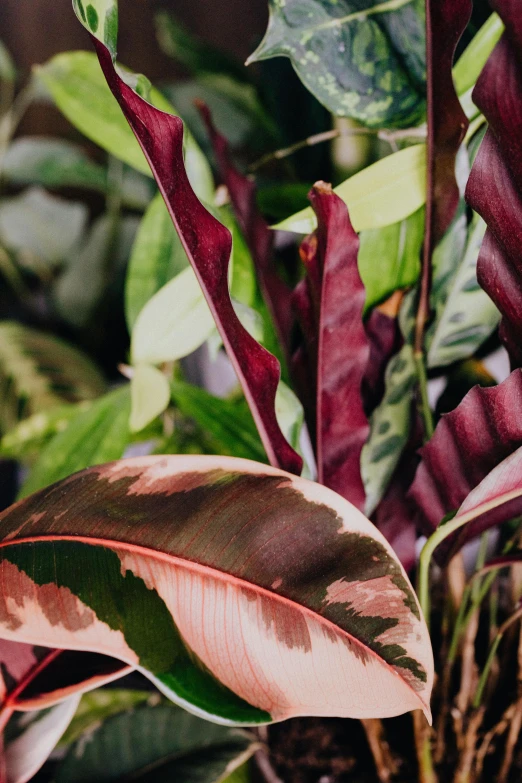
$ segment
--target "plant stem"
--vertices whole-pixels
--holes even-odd
[[[473,707],[478,707],[481,703],[483,694],[496,653],[504,635],[508,628],[516,622],[522,617],[522,607],[509,617],[500,628],[491,646],[486,663],[482,672],[477,688],[473,702]]]
[[[430,728],[423,713],[416,709],[413,715],[415,742],[419,772],[419,783],[437,783],[437,776],[434,769],[431,748]]]
[[[427,376],[424,355],[422,351],[415,351],[414,356],[414,360],[416,368],[419,385],[420,399],[420,408],[423,420],[425,433],[425,440],[429,440],[432,436],[434,431],[434,426],[432,413],[429,402],[427,384]]]

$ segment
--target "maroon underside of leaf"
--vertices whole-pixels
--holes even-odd
[[[520,55],[522,44],[522,20],[519,3],[496,0],[493,4],[506,25],[506,31],[485,66],[473,94],[473,100],[488,119],[489,128],[475,161],[465,194],[469,203],[484,219],[488,227],[479,257],[477,270],[479,283],[496,304],[503,316],[500,333],[514,368],[522,365],[522,196],[522,60]]]
[[[459,191],[455,174],[456,157],[469,123],[462,109],[453,83],[452,70],[456,47],[470,20],[472,8],[472,0],[426,0],[427,49],[428,163],[426,245],[430,254],[451,223],[459,201]]]
[[[1,639],[0,644],[0,724],[4,712],[37,710],[46,708],[66,698],[74,693],[89,690],[124,676],[133,668],[113,658],[95,653],[79,651],[66,651],[37,647],[27,644]]]
[[[197,101],[198,107],[206,125],[221,177],[229,193],[234,212],[252,255],[262,293],[271,315],[282,347],[288,358],[290,349],[290,341],[293,319],[290,305],[291,289],[278,275],[274,261],[274,235],[261,214],[257,204],[255,182],[239,171],[232,161],[229,145],[226,139],[218,132],[213,123],[210,111],[204,103]]]
[[[310,192],[310,199],[318,220],[318,227],[314,235],[305,241],[301,253],[307,270],[306,289],[310,303],[309,309],[314,317],[317,351],[317,419],[316,432],[318,480],[347,499],[360,509],[364,507],[365,495],[360,469],[360,459],[362,448],[369,434],[369,423],[364,409],[361,391],[370,356],[370,347],[363,321],[365,290],[357,267],[359,240],[351,224],[346,205],[329,187],[319,182]]]
[[[117,74],[109,50],[91,35],[106,80],[144,152],[214,317],[229,357],[239,378],[270,461],[274,466],[299,474],[302,468],[302,460],[285,439],[277,422],[275,411],[275,397],[280,376],[279,362],[250,336],[237,317],[231,301],[228,286],[228,268],[231,250],[231,233],[205,209],[192,190],[185,171],[182,148],[183,136],[183,122],[177,117],[169,115],[153,107],[133,91]]]
[[[522,445],[522,371],[516,369],[508,378],[496,387],[488,388],[474,387],[455,410],[442,416],[430,441],[420,450],[421,462],[417,470],[410,494],[420,511],[420,524],[426,534],[431,534],[447,514],[458,509],[470,492],[501,462]],[[455,551],[456,537],[452,536],[437,551],[440,560]],[[465,533],[459,534],[458,539],[461,543],[477,534],[476,528],[469,527]]]

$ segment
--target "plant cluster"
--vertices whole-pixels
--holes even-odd
[[[284,112],[266,85],[272,61],[251,72],[192,37],[165,11],[157,19],[159,44],[188,71],[189,80],[157,87],[117,62],[118,0],[72,0],[95,51],[66,52],[39,66],[21,91],[8,50],[0,47],[0,277],[0,452],[4,474],[22,475],[17,500],[0,514],[0,782],[118,780],[220,783],[368,780],[471,783],[518,780],[522,770],[521,516],[522,512],[522,313],[520,269],[522,226],[522,21],[516,0],[491,0],[492,12],[479,27],[469,0],[271,0],[268,32],[248,63],[287,57],[302,83],[286,79],[306,109],[311,135],[301,141],[285,131]],[[308,716],[360,720],[371,753],[372,769],[362,769],[357,746],[319,773],[277,752],[279,722]],[[76,141],[17,135],[20,120],[34,101],[51,101],[75,128]],[[347,178],[341,155],[347,144],[361,159]]]

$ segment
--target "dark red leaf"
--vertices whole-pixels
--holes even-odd
[[[421,463],[417,470],[410,494],[415,501],[422,515],[423,528],[427,534],[431,533],[448,513],[458,509],[470,492],[502,461],[522,445],[522,371],[516,369],[505,381],[493,388],[474,387],[455,410],[442,416],[430,441],[421,451]]]
[[[240,322],[231,303],[228,287],[228,270],[231,248],[231,233],[209,213],[194,194],[187,177],[183,160],[183,123],[179,118],[162,112],[148,103],[129,87],[116,73],[109,49],[91,35],[107,82],[145,154],[215,319],[229,357],[241,383],[270,461],[273,465],[299,474],[302,467],[302,460],[286,441],[278,425],[275,413],[275,397],[280,375],[279,362],[252,338]]]
[[[237,170],[232,161],[228,142],[215,128],[208,107],[199,100],[197,104],[207,127],[221,177],[228,190],[237,219],[253,257],[263,297],[269,309],[279,337],[280,343],[288,358],[290,337],[292,328],[292,314],[290,305],[291,289],[278,275],[274,263],[274,235],[265,221],[257,205],[255,182]]]
[[[466,195],[468,202],[486,221],[488,228],[478,261],[478,278],[481,285],[494,301],[503,316],[500,335],[508,350],[513,367],[522,365],[522,271],[520,260],[522,253],[522,63],[520,55],[522,40],[522,18],[520,14],[520,5],[509,0],[496,0],[492,4],[504,20],[506,31],[485,66],[473,94],[473,100],[486,116],[489,128],[475,161],[468,184]]]
[[[390,358],[396,354],[401,348],[403,343],[403,338],[399,327],[398,318],[385,314],[379,308],[374,308],[365,323],[365,329],[370,345],[370,357],[363,381],[363,403],[368,417],[381,402],[385,391],[385,371]]]
[[[319,338],[317,368],[317,452],[318,480],[347,499],[360,509],[364,508],[365,494],[360,468],[361,452],[369,434],[369,424],[364,409],[361,390],[370,355],[370,347],[363,322],[365,291],[358,269],[359,240],[351,224],[346,205],[325,183],[316,183],[310,194],[310,199],[318,220],[316,235],[316,252],[308,263],[313,273],[309,276],[312,295],[320,280]]]

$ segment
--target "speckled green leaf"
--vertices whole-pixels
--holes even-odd
[[[79,410],[87,410],[90,404],[89,402],[84,402],[77,405],[62,405],[37,413],[22,421],[6,433],[0,441],[0,456],[19,460],[34,457],[54,435],[65,430],[71,420],[78,415]]]
[[[80,738],[59,767],[55,779],[56,783],[84,783],[90,781],[105,783],[130,779],[147,783],[219,783],[251,756],[259,746],[252,734],[211,724],[169,705],[142,706],[132,711],[122,713],[106,720],[89,734],[88,740]]]
[[[130,396],[128,387],[123,387],[102,397],[91,405],[88,410],[79,412],[64,431],[57,434],[40,453],[38,460],[32,468],[20,492],[20,496],[24,497],[65,477],[72,473],[85,467],[121,457],[129,441]]]
[[[0,429],[7,433],[19,420],[65,403],[95,398],[105,390],[105,383],[99,372],[89,359],[79,351],[61,340],[15,322],[3,321],[0,325]]]
[[[390,155],[365,168],[336,187],[333,191],[347,204],[354,229],[358,232],[365,230],[377,229],[394,224],[407,218],[421,208],[426,203],[426,149],[424,144],[417,144]],[[274,228],[308,235],[318,226],[312,207],[308,207],[277,224]]]
[[[229,457],[181,456],[137,457],[90,468],[21,501],[0,515],[0,583],[2,587],[0,638],[52,645],[60,649],[101,651],[141,671],[172,701],[219,724],[250,725],[304,715],[351,717],[385,717],[420,708],[430,717],[429,701],[433,679],[433,660],[428,633],[413,589],[387,541],[354,506],[323,486],[259,463]]]
[[[396,356],[391,359],[386,370],[385,381],[385,394],[381,403],[371,417],[371,429],[368,441],[363,448],[361,459],[361,471],[366,493],[365,514],[371,515],[382,498],[409,438],[411,422],[412,393],[416,383],[416,372],[411,345],[406,344]]]
[[[412,286],[418,278],[420,270],[420,258],[424,234],[424,210],[419,210],[405,220],[380,229],[376,229],[360,232],[360,248],[358,258],[359,271],[366,291],[366,311],[387,298],[396,290]]]
[[[280,56],[289,57],[301,80],[326,107],[336,115],[352,117],[371,127],[399,127],[417,124],[422,118],[425,108],[425,21],[424,0],[288,0],[269,0],[270,18],[266,36],[249,62]]]
[[[463,247],[461,232],[458,226],[452,249],[443,240],[444,254],[435,252],[434,261],[438,258],[439,264],[435,263],[433,298],[435,306],[435,321],[426,334],[428,348],[427,359],[429,367],[445,366],[472,356],[479,347],[492,333],[500,321],[500,314],[496,306],[478,283],[476,269],[478,256],[486,228],[484,221],[475,214],[467,236],[467,244]],[[463,224],[465,233],[465,215],[458,222]]]
[[[97,59],[93,53],[84,51],[61,53],[36,70],[37,75],[49,91],[58,108],[81,133],[120,160],[141,172],[151,176],[150,168],[134,135],[107,85]],[[195,191],[202,199],[211,201],[214,193],[214,184],[209,164],[191,135],[186,132],[184,150],[188,176]],[[151,87],[147,97],[157,108],[170,113],[176,113],[172,106],[160,92]]]

